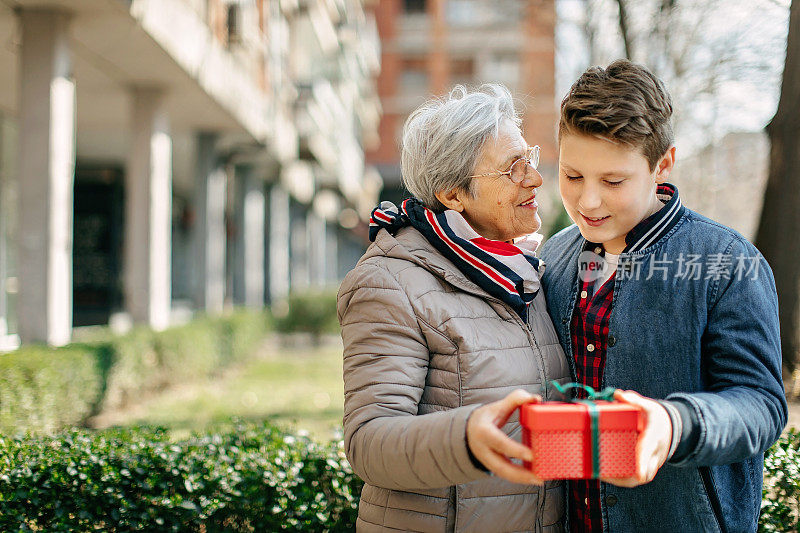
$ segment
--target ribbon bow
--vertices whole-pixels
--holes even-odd
[[[600,391],[596,391],[590,386],[572,382],[562,385],[555,380],[551,381],[552,386],[562,394],[568,396],[569,389],[575,389],[584,390],[587,395],[586,399],[569,398],[565,400],[568,403],[582,403],[587,406],[590,419],[591,443],[591,462],[592,478],[599,478],[600,474],[600,450],[599,411],[597,407],[596,401],[606,401],[613,402],[616,389],[612,387],[606,387]]]

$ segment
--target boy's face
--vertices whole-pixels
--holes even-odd
[[[579,228],[583,237],[591,242],[602,243],[607,252],[618,255],[625,247],[625,236],[640,222],[663,207],[656,195],[656,185],[665,181],[674,165],[675,148],[671,146],[651,172],[647,160],[640,150],[597,137],[564,132],[560,141],[559,168],[559,189],[566,211]]]

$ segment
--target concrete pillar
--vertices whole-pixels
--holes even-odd
[[[7,268],[8,262],[7,221],[9,214],[7,208],[8,204],[7,195],[7,185],[8,173],[6,159],[5,134],[5,118],[2,112],[0,112],[0,338],[5,337],[8,332],[8,302],[6,289],[5,285],[8,274]]]
[[[270,187],[269,200],[269,211],[270,215],[269,222],[269,298],[272,305],[286,300],[289,294],[290,274],[290,201],[288,192],[277,184]]]
[[[311,287],[320,287],[325,285],[325,277],[326,263],[329,256],[327,249],[327,243],[325,227],[326,225],[325,220],[316,214],[313,209],[309,209],[306,218],[306,228],[307,240],[306,247],[309,266],[309,279]]]
[[[309,244],[307,224],[307,208],[303,205],[296,201],[290,201],[290,288],[292,292],[297,291],[301,292],[307,290],[310,284],[310,268],[308,242]]]
[[[262,307],[264,303],[264,279],[265,203],[263,182],[254,176],[251,167],[241,165],[235,169],[236,185],[236,198],[234,211],[236,220],[237,236],[234,265],[234,303],[250,307]]]
[[[24,9],[20,12],[21,40],[20,96],[19,227],[20,242],[18,267],[20,288],[18,302],[19,335],[22,342],[46,342],[52,345],[62,345],[70,341],[72,320],[72,218],[75,151],[75,84],[72,78],[72,62],[68,31],[70,15],[53,9]]]
[[[164,329],[169,325],[171,304],[171,234],[172,141],[169,130],[168,116],[164,107],[164,95],[159,89],[135,88],[131,90],[132,100],[132,126],[130,148],[126,173],[126,201],[124,263],[125,306],[134,321],[147,324],[156,329]]]
[[[334,286],[339,284],[340,280],[338,276],[338,239],[336,223],[326,222],[325,226],[326,242],[326,254],[325,279],[325,283],[329,286]]]
[[[236,247],[236,230],[235,226],[236,220],[233,214],[235,208],[236,202],[235,194],[237,190],[235,176],[234,165],[225,164],[226,187],[224,217],[224,224],[226,237],[225,248],[225,290],[224,307],[228,308],[234,306],[234,283]]]
[[[225,295],[226,273],[226,246],[227,240],[225,224],[226,184],[227,178],[225,169],[219,160],[216,150],[217,135],[208,133],[198,134],[195,192],[194,203],[196,218],[193,230],[193,252],[195,260],[194,270],[195,304],[198,309],[212,314],[219,313],[223,310]]]

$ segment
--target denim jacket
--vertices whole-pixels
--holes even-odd
[[[787,421],[787,406],[782,382],[777,297],[771,268],[754,246],[736,232],[683,207],[679,221],[658,240],[640,251],[620,254],[614,290],[603,386],[634,390],[647,397],[678,402],[691,409],[700,434],[695,446],[678,460],[665,463],[652,482],[632,489],[601,483],[604,532],[652,531],[711,532],[755,532],[760,511],[764,451],[776,441]],[[575,374],[569,323],[576,303],[579,256],[586,242],[574,224],[547,240],[540,253],[546,265],[543,281],[549,311]],[[700,273],[686,265],[700,263]]]

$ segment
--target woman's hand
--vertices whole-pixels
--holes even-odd
[[[500,477],[515,483],[540,485],[544,482],[522,466],[512,463],[511,458],[532,461],[532,453],[529,448],[507,436],[501,429],[516,408],[526,403],[541,401],[541,397],[528,393],[520,388],[508,394],[504,399],[483,406],[472,412],[468,421],[466,432],[467,444],[475,457],[487,468]]]
[[[633,391],[616,390],[614,397],[618,401],[641,407],[644,413],[645,421],[644,429],[640,435],[636,445],[637,467],[637,475],[626,478],[602,478],[603,481],[622,487],[633,487],[650,482],[667,459],[672,435],[672,424],[666,409],[660,404]]]

